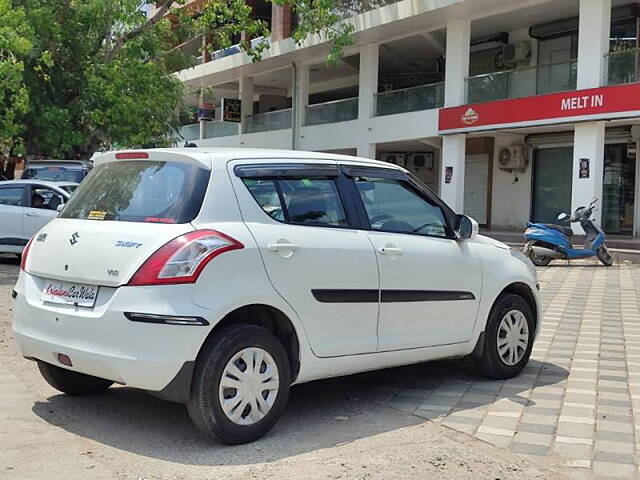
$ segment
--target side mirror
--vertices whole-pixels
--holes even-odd
[[[557,218],[559,221],[563,221],[564,220],[568,217],[566,213],[562,212],[564,213],[560,213]]]
[[[459,239],[471,239],[475,238],[478,234],[479,230],[479,226],[477,222],[472,218],[468,216],[464,215],[457,215],[457,219],[456,232]]]
[[[64,209],[65,205],[64,203],[60,203],[62,204],[58,205],[56,209],[58,213],[63,211],[62,210]]]

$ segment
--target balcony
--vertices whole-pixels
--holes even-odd
[[[640,50],[636,49],[628,49],[615,52],[610,52],[605,55],[605,59],[608,70],[608,85],[615,85],[629,83],[633,83],[638,81],[638,61],[640,57]]]
[[[200,124],[198,123],[192,124],[184,125],[179,128],[179,134],[183,137],[185,141],[189,141],[198,140],[200,137]]]
[[[213,138],[236,135],[239,133],[238,123],[224,122],[219,122],[205,122],[205,133],[204,138]]]
[[[308,105],[305,109],[305,125],[309,126],[316,125],[354,120],[358,118],[358,97],[332,101],[318,104]]]
[[[292,118],[292,113],[291,109],[284,109],[270,112],[260,113],[248,116],[245,117],[244,128],[243,133],[254,133],[278,130],[287,129],[291,128]]]
[[[478,103],[505,99],[539,95],[574,90],[576,89],[577,71],[577,61],[543,65],[479,75],[467,78],[467,103]]]
[[[384,92],[375,94],[375,116],[381,116],[430,109],[439,108],[444,105],[444,83],[437,83]]]

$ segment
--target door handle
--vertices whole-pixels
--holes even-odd
[[[279,252],[282,250],[298,251],[300,248],[297,244],[289,243],[276,243],[274,244],[269,244],[267,245],[267,249],[271,252]]]
[[[39,217],[41,216],[34,213],[29,213],[28,211],[25,215],[29,217]]]
[[[394,247],[380,247],[379,249],[378,247],[378,252],[383,255],[402,255],[404,251],[400,248]]]

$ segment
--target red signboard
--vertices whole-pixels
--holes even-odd
[[[439,111],[439,133],[443,134],[510,127],[518,127],[578,121],[594,120],[634,116],[640,116],[640,83],[606,87],[497,101],[456,107],[444,108]]]

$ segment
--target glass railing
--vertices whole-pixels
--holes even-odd
[[[640,57],[640,50],[636,49],[628,49],[615,52],[610,52],[605,55],[605,59],[608,70],[608,85],[631,83],[638,81],[638,61]]]
[[[444,83],[437,83],[435,84],[423,85],[419,86],[379,93],[375,95],[375,116],[381,116],[399,113],[439,108],[444,105]]]
[[[291,109],[286,109],[269,112],[256,114],[245,117],[243,132],[246,133],[254,133],[292,128],[291,127],[292,114]]]
[[[211,138],[222,137],[227,136],[238,135],[239,132],[238,123],[224,122],[205,122],[205,134],[204,138]]]
[[[305,108],[305,126],[315,125],[347,121],[357,119],[358,115],[358,97],[345,99],[310,105]]]
[[[200,137],[200,126],[199,122],[194,124],[184,125],[179,128],[179,133],[184,139],[186,141],[198,140]]]
[[[572,90],[576,90],[577,70],[577,65],[575,61],[541,65],[474,76],[467,78],[467,103],[477,103],[505,99],[539,95]]]

